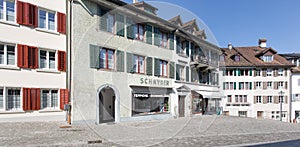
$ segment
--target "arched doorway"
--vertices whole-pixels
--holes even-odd
[[[107,86],[102,88],[101,89],[99,93],[98,92],[99,96],[99,114],[98,112],[99,118],[99,123],[115,122],[116,118],[115,117],[116,104],[115,106],[116,96],[116,95],[112,87]]]

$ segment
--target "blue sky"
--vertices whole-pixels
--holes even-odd
[[[209,41],[217,44],[221,47],[226,47],[229,42],[233,44],[233,46],[256,46],[259,38],[267,38],[267,46],[275,49],[280,53],[289,53],[296,52],[300,53],[300,0],[158,0],[154,1],[146,0],[145,1],[159,8],[158,13],[163,18],[168,19],[179,14],[183,16],[183,21],[187,21],[196,17],[200,27],[205,30],[209,37]],[[124,0],[125,2],[132,3],[132,0]],[[167,6],[171,7],[168,9],[165,7]],[[209,34],[213,35],[215,39],[211,36]]]

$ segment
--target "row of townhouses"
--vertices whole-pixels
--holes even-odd
[[[300,109],[299,104],[300,94],[298,89],[300,84],[299,69],[299,57],[294,54],[279,55],[274,49],[267,47],[265,39],[259,39],[259,46],[247,47],[235,47],[231,45],[226,48],[221,48],[207,41],[205,31],[199,28],[195,19],[184,23],[179,15],[167,20],[160,18],[157,14],[158,9],[147,3],[135,1],[131,4],[116,0],[73,0],[67,1],[55,0],[49,1],[27,0],[0,0],[0,74],[0,114],[29,113],[42,113],[64,110],[66,104],[72,104],[71,114],[73,124],[82,122],[95,123],[164,119],[172,117],[187,117],[206,114],[223,114],[233,116],[276,119],[289,122],[299,116]]]

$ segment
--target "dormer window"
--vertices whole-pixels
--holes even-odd
[[[222,62],[226,61],[225,60],[225,56],[224,55],[220,55],[219,57],[219,61]]]
[[[234,60],[234,61],[239,62],[240,60],[240,55],[235,55]]]
[[[264,55],[263,57],[263,61],[266,62],[272,62],[273,60],[273,56],[271,55]]]

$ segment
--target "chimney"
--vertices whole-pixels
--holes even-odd
[[[265,48],[267,46],[266,41],[267,43],[267,40],[263,38],[264,39],[259,39],[259,42],[258,43],[261,48]]]
[[[137,3],[139,1],[137,0],[133,0],[133,3]]]
[[[233,47],[231,43],[228,44],[228,48],[230,51]]]

